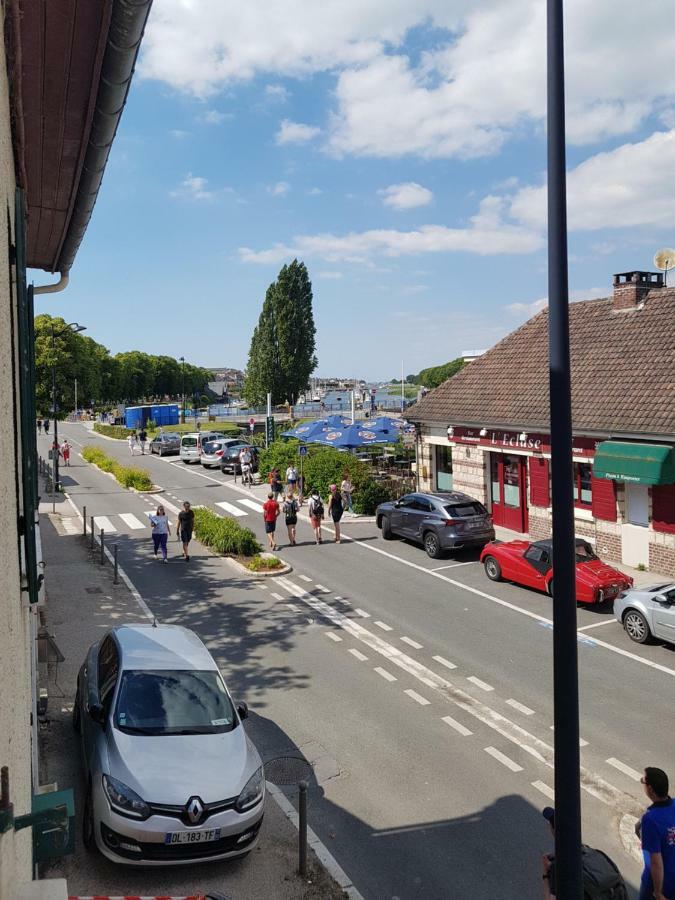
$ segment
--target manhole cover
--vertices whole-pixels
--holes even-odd
[[[89,594],[101,594],[103,590],[99,587],[94,586],[92,587],[87,587],[85,588],[85,592]]]
[[[265,776],[267,780],[278,786],[298,784],[301,780],[307,780],[311,777],[312,771],[311,765],[304,759],[300,757],[279,757],[272,759],[265,763]]]

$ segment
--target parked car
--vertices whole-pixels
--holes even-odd
[[[532,542],[521,540],[490,543],[483,548],[480,558],[484,565],[487,576],[494,581],[507,580],[520,585],[544,591],[553,596],[554,586],[554,573],[552,567],[552,541],[548,539]],[[616,597],[622,591],[633,586],[633,579],[600,560],[590,544],[582,539],[576,539],[576,601],[586,603],[599,603]]]
[[[184,464],[199,463],[202,453],[204,444],[219,439],[224,439],[225,435],[215,432],[199,432],[195,432],[183,434],[181,438],[180,449],[180,458]]]
[[[430,558],[438,558],[444,551],[470,547],[479,547],[494,539],[495,535],[490,516],[483,504],[463,493],[455,492],[434,494],[417,492],[405,495],[398,500],[381,503],[376,510],[376,522],[385,540],[400,536],[422,544]]]
[[[180,449],[181,437],[179,433],[162,433],[156,435],[149,444],[150,454],[157,453],[160,457],[172,453],[179,453]]]
[[[614,614],[632,640],[638,643],[647,643],[653,636],[675,645],[675,582],[671,582],[623,591],[614,602]]]
[[[251,454],[252,472],[258,472],[258,451],[256,447],[245,442],[239,442],[229,446],[226,450],[221,459],[220,467],[223,473],[229,472],[230,473],[241,474],[241,465],[239,460],[239,456],[244,447],[248,448]]]
[[[221,438],[211,441],[207,441],[202,444],[202,453],[199,460],[202,466],[209,468],[215,468],[220,467],[221,460],[227,448],[230,446],[241,443],[240,438]]]
[[[117,863],[136,865],[160,865],[201,862],[244,855],[255,846],[264,811],[265,783],[261,758],[241,725],[248,713],[245,703],[234,705],[213,658],[197,635],[181,626],[138,624],[114,626],[89,650],[78,676],[72,723],[80,736],[86,788],[82,826],[83,843]]]

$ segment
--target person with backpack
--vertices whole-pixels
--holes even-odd
[[[289,540],[291,546],[296,546],[296,532],[298,508],[298,504],[294,497],[292,490],[289,487],[286,499],[283,505],[283,511],[288,532]]]
[[[322,544],[321,526],[324,515],[324,507],[318,491],[315,487],[311,492],[308,507],[311,522],[315,535],[316,544]]]
[[[340,523],[344,510],[342,495],[338,490],[336,484],[330,484],[330,494],[328,502],[328,512],[333,521],[334,525],[335,543],[341,543]]]
[[[639,900],[675,900],[675,802],[669,795],[669,782],[667,774],[659,768],[646,767],[641,781],[647,797],[652,801],[636,829],[640,837],[645,865],[641,880]]]
[[[582,844],[582,880],[584,900],[629,900],[628,890],[617,866],[604,852]],[[550,900],[556,896],[555,859],[553,855],[545,854],[542,858],[543,872],[542,876],[544,900]],[[548,822],[552,835],[555,836],[555,810],[551,807],[545,807],[542,811],[542,815]]]

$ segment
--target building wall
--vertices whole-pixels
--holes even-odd
[[[17,444],[14,415],[18,418],[15,374],[16,344],[16,303],[9,270],[8,247],[14,238],[8,232],[8,214],[12,231],[14,226],[14,198],[15,184],[9,108],[8,85],[2,12],[0,7],[0,87],[0,262],[0,407],[3,411],[3,424],[0,430],[0,506],[3,512],[3,539],[0,543],[0,569],[3,581],[0,597],[0,764],[9,768],[11,798],[16,815],[30,812],[31,801],[30,688],[29,617],[21,591],[17,525]],[[18,883],[31,880],[31,829],[15,833],[12,829],[0,836],[0,899],[11,898]]]

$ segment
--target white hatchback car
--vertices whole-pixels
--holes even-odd
[[[208,432],[195,432],[182,434],[179,454],[180,458],[184,464],[199,463],[203,450],[204,444],[216,440],[226,439],[222,433]]]
[[[245,855],[255,846],[264,814],[265,782],[261,758],[241,725],[248,713],[245,703],[234,705],[213,658],[197,635],[181,626],[139,624],[112,627],[89,651],[78,677],[72,724],[80,735],[86,787],[82,829],[83,842],[88,849],[98,848],[110,860],[129,865],[167,865],[202,862]]]

